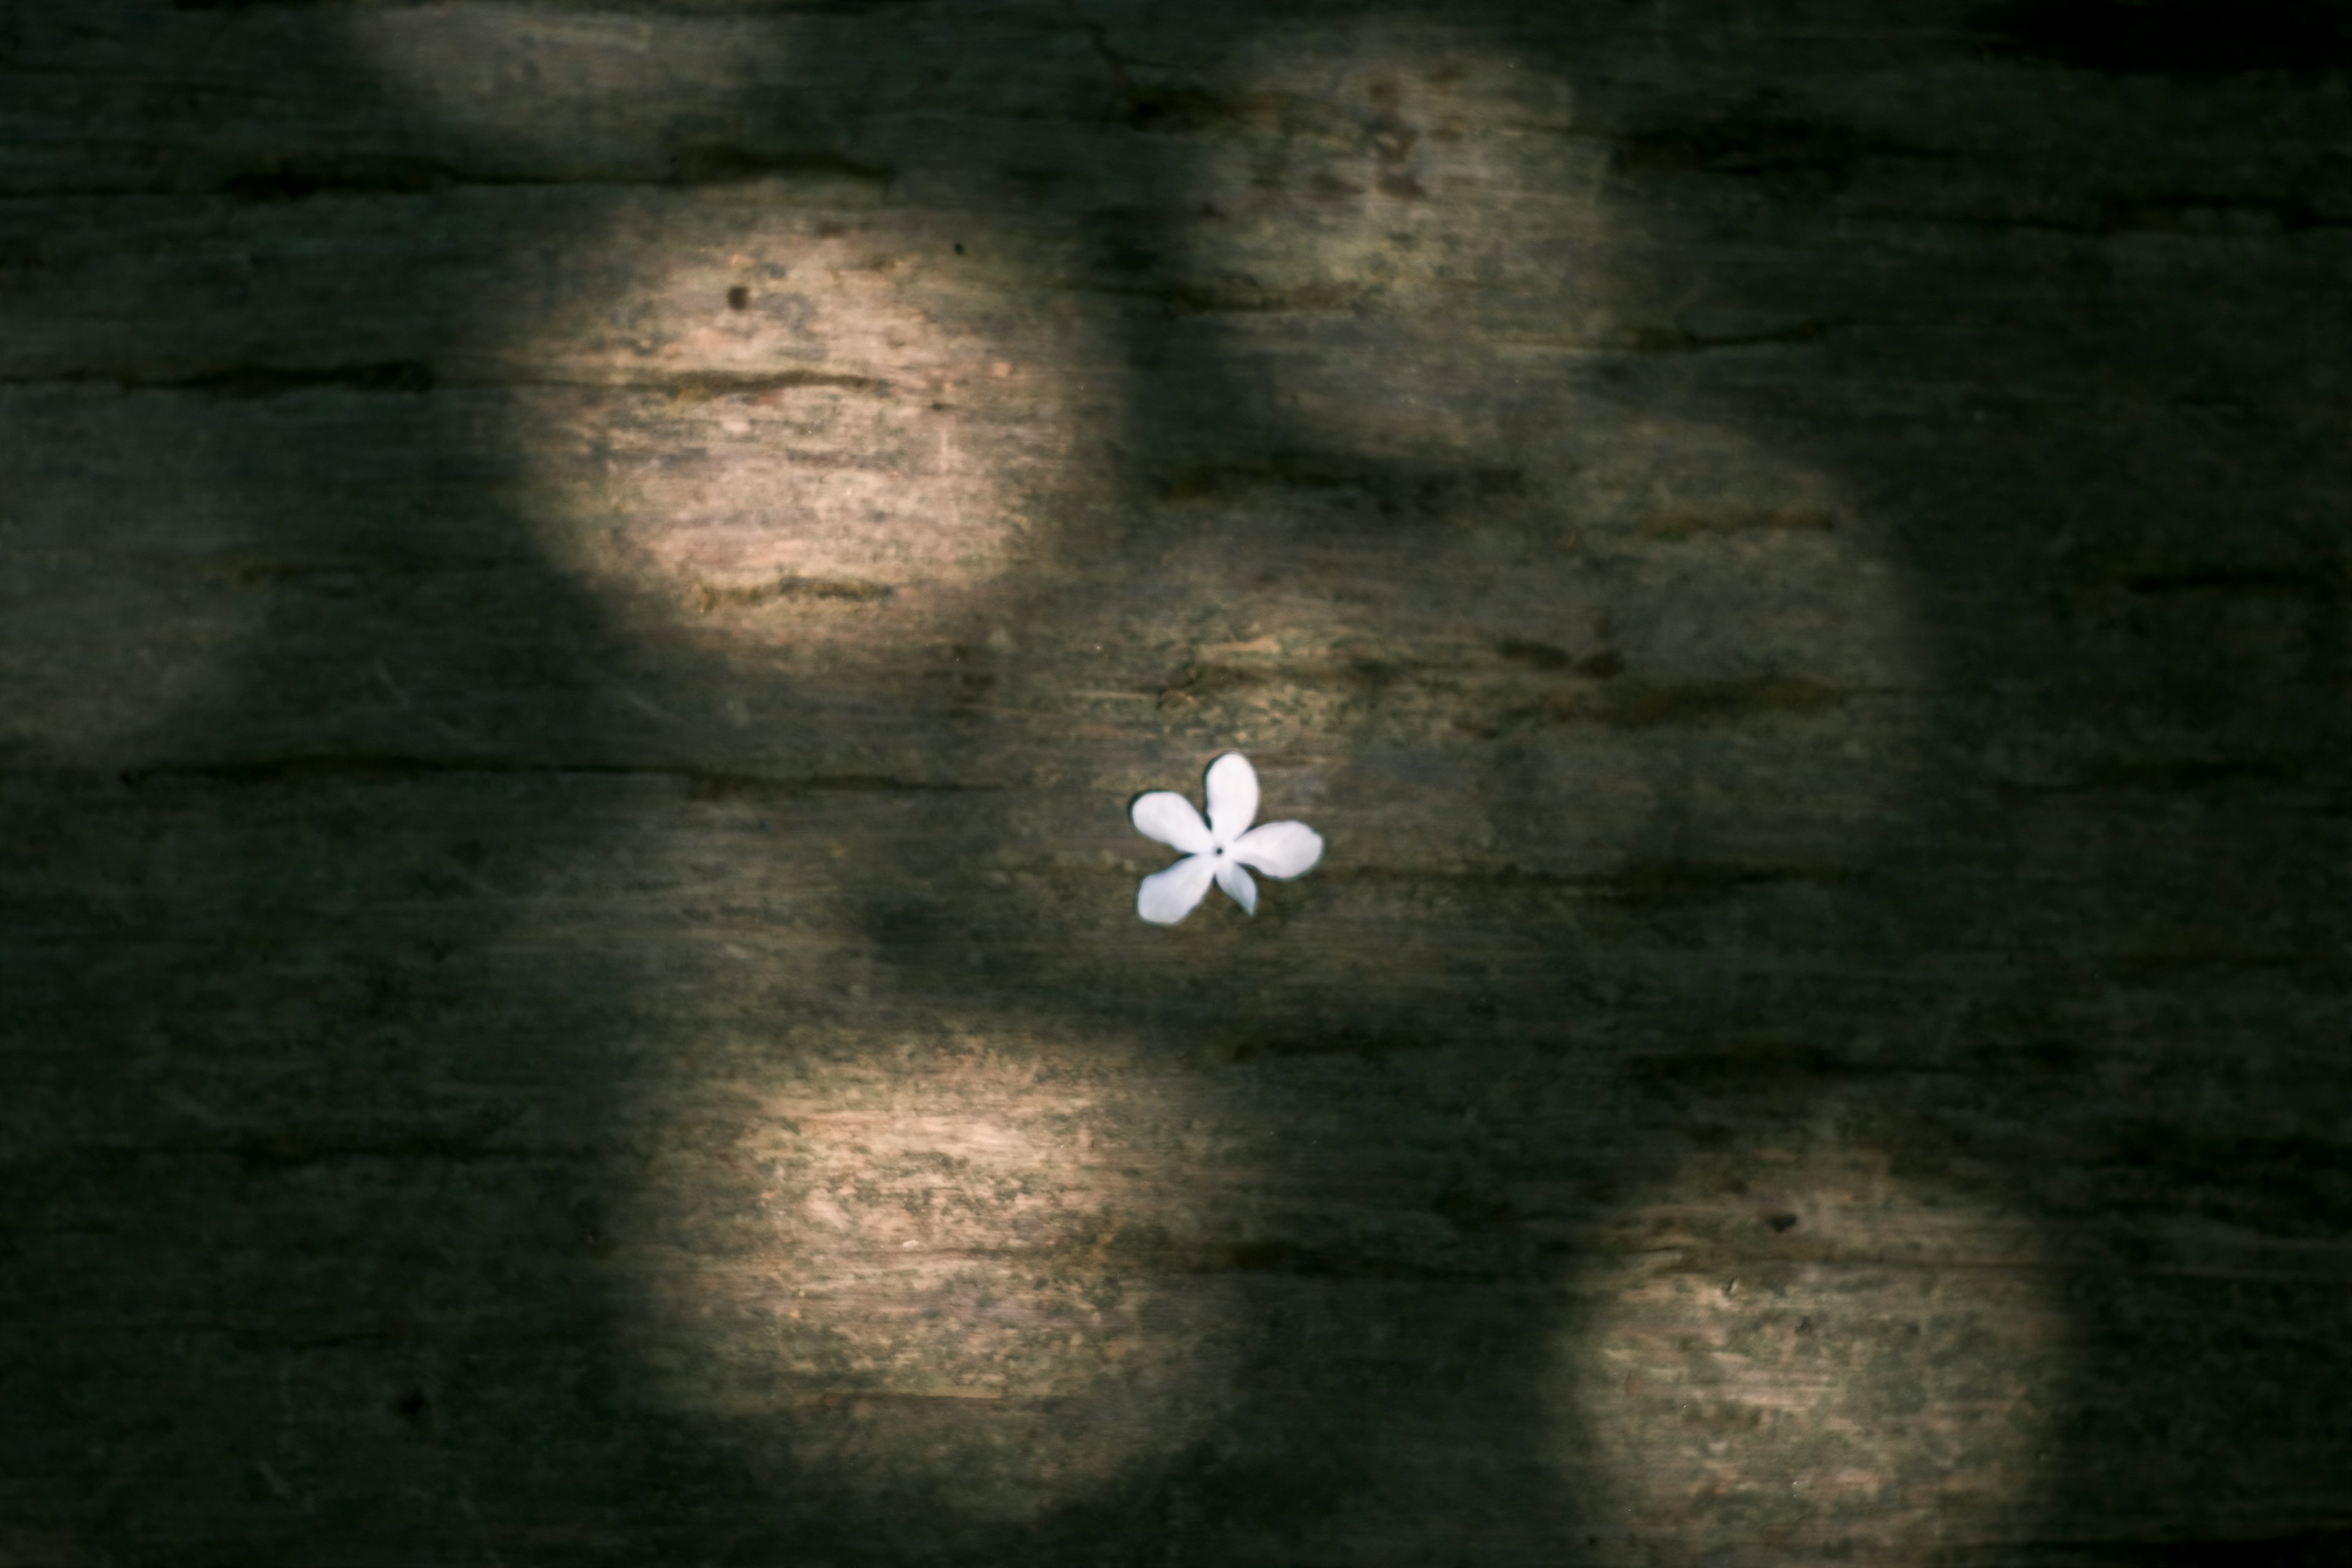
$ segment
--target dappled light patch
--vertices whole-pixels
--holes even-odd
[[[654,1395],[738,1444],[757,1468],[872,1499],[896,1498],[975,1520],[1028,1521],[1172,1459],[1204,1436],[1229,1398],[1235,1332],[1230,1286],[1196,1268],[1198,1220],[1156,1180],[1171,1119],[1183,1120],[1165,1079],[1107,1073],[1112,1057],[1010,1037],[877,1042],[866,1058],[780,1047],[770,1063],[684,1083],[665,1102],[655,1152],[623,1246],[635,1280]]]
[[[1041,403],[1040,367],[934,317],[906,282],[920,265],[851,227],[832,235],[804,215],[700,213],[691,233],[647,242],[617,228],[607,241],[618,254],[578,263],[587,273],[610,272],[596,292],[533,323],[524,357],[545,359],[558,385],[525,394],[513,412],[537,465],[533,510],[551,552],[607,592],[656,599],[736,640],[773,640],[783,622],[919,607],[936,595],[982,584],[1012,566],[1024,547],[1026,493],[1051,485],[1069,433]]]
[[[1579,129],[1576,88],[1464,25],[1324,16],[1276,22],[1222,51],[1107,29],[1097,44],[1117,92],[1163,159],[1152,209],[1106,214],[1100,245],[1127,297],[1157,304],[1125,321],[1138,363],[1127,432],[1154,493],[1117,592],[1054,604],[1072,644],[1121,646],[1159,677],[1149,694],[1160,731],[1203,751],[1241,744],[1276,763],[1330,769],[1383,870],[1510,872],[1590,882],[1645,856],[1739,863],[1796,835],[1819,858],[1863,855],[1906,800],[1915,773],[1926,656],[1910,595],[1894,566],[1894,519],[1778,433],[1693,393],[1695,366],[1751,354],[1759,374],[1830,340],[1830,324],[1736,307],[1682,279],[1610,189],[1609,147]]]
[[[1919,1563],[1948,1541],[1994,1541],[2029,1529],[2068,1368],[2065,1323],[2053,1299],[2052,1268],[2034,1227],[1966,1184],[1911,1174],[1878,1150],[1823,1131],[1778,1140],[1761,1134],[1713,1142],[1674,1183],[1681,1195],[1629,1210],[1620,1248],[1593,1257],[1573,1277],[1578,1309],[1559,1349],[1560,1460],[1593,1507],[1596,1562],[1708,1562],[1731,1550],[1744,1562]]]
[[[1559,434],[1540,448],[1486,444],[1465,458],[1518,464],[1530,477],[1524,489],[1480,494],[1474,486],[1391,504],[1367,482],[1337,480],[1316,489],[1251,488],[1174,500],[1119,594],[1056,606],[1069,641],[1118,647],[1158,679],[1126,711],[1202,753],[1240,744],[1281,766],[1410,778],[1355,788],[1345,826],[1386,869],[1496,867],[1590,882],[1651,858],[1744,862],[1804,843],[1807,857],[1859,856],[1904,806],[1916,767],[1924,655],[1905,582],[1885,558],[1882,521],[1831,479],[1735,431],[1657,412],[1634,416],[1586,388],[1564,384],[1551,394]]]
[[[650,605],[733,644],[767,645],[799,629],[857,636],[919,618],[934,597],[992,581],[1024,556],[1033,496],[1060,487],[1079,422],[1062,405],[1073,353],[1065,313],[1001,332],[953,223],[882,202],[897,174],[885,158],[839,142],[817,109],[829,84],[798,79],[801,33],[770,16],[513,16],[465,5],[359,14],[349,24],[355,46],[442,128],[456,181],[508,187],[545,238],[477,301],[480,336],[459,376],[502,382],[515,449],[527,456],[521,503],[546,551],[604,597]],[[676,109],[681,77],[712,110],[699,120]]]
[[[1555,428],[1546,397],[1559,356],[1606,343],[1619,292],[1609,276],[1610,216],[1598,198],[1604,170],[1588,142],[1570,136],[1571,91],[1555,73],[1525,70],[1463,29],[1320,20],[1267,27],[1202,72],[1192,115],[1167,135],[1182,188],[1168,195],[1167,234],[1138,265],[1137,284],[1215,343],[1284,449],[1202,451],[1194,472],[1333,474],[1413,490],[1454,469],[1487,493],[1520,489],[1516,451]],[[1152,74],[1139,67],[1125,77],[1133,93],[1150,89]]]

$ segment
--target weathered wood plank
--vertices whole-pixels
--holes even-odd
[[[2263,11],[2209,70],[2176,12],[1720,7],[1447,13],[669,5],[181,5],[0,6],[0,1562],[1665,1563],[2167,1561],[2254,1538],[2323,1561],[2343,1499],[2348,797],[2342,62]],[[1162,863],[1121,809],[1236,745],[1331,847],[1314,874],[1162,931],[1132,920],[1134,879]],[[2103,73],[2100,18],[2157,41]]]

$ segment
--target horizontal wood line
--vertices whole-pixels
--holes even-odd
[[[1860,211],[1851,215],[1859,223],[1996,234],[2047,234],[2099,240],[2141,236],[2195,241],[2254,241],[2273,246],[2281,235],[2352,228],[2352,218],[2336,218],[2297,208],[2295,198],[2218,198],[2206,202],[2181,202],[2176,216],[2189,211],[2265,214],[2279,226],[2273,231],[2206,228],[2133,218],[2122,214],[2094,219],[2069,220],[2059,216],[2006,216],[1953,212]]]
[[[1047,1391],[1007,1391],[949,1388],[925,1391],[840,1389],[811,1392],[787,1396],[772,1403],[796,1408],[834,1408],[841,1406],[907,1406],[922,1407],[971,1403],[1052,1405],[1070,1397]],[[756,1400],[744,1402],[753,1409],[766,1409],[771,1402]]]
[[[896,179],[895,170],[841,155],[768,158],[720,149],[689,149],[673,157],[673,169],[664,173],[580,172],[502,174],[476,170],[460,170],[428,161],[403,162],[374,174],[265,168],[236,173],[205,184],[136,184],[0,189],[0,204],[52,201],[141,200],[220,204],[241,208],[274,207],[320,198],[352,200],[413,200],[457,192],[529,189],[670,190],[684,192],[766,182],[853,183],[887,186]]]
[[[1001,790],[1003,785],[900,779],[883,774],[848,773],[782,777],[675,765],[362,752],[296,753],[215,763],[164,763],[121,772],[115,776],[133,789],[156,781],[183,780],[238,784],[302,784],[320,781],[394,782],[453,775],[640,778],[676,781],[709,795],[764,795],[829,792],[865,793],[982,793]],[[21,773],[0,773],[0,778],[38,776]]]
[[[551,1320],[513,1315],[502,1331],[477,1327],[471,1320],[422,1323],[407,1319],[362,1326],[303,1332],[289,1326],[198,1317],[162,1317],[84,1322],[65,1317],[43,1321],[0,1321],[0,1335],[21,1334],[44,1336],[212,1335],[284,1349],[331,1349],[432,1338],[545,1344]]]
[[[225,400],[253,401],[315,389],[416,395],[438,392],[567,391],[629,393],[691,403],[792,390],[842,390],[889,396],[892,384],[878,378],[801,368],[753,373],[688,371],[654,378],[605,378],[522,376],[452,377],[423,361],[390,361],[314,366],[232,365],[183,374],[149,376],[118,370],[97,369],[26,375],[0,374],[0,393],[16,390],[46,391],[79,386],[113,387],[125,392],[182,393]]]

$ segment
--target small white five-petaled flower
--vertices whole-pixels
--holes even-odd
[[[1206,771],[1207,821],[1182,795],[1160,790],[1139,796],[1129,811],[1134,826],[1147,837],[1184,852],[1187,858],[1141,881],[1137,899],[1137,911],[1145,921],[1167,925],[1181,921],[1200,903],[1213,879],[1249,913],[1255,914],[1257,891],[1248,867],[1282,879],[1300,876],[1318,863],[1324,848],[1322,837],[1301,822],[1281,821],[1251,827],[1259,805],[1259,784],[1253,766],[1240,752],[1228,752],[1217,758]]]

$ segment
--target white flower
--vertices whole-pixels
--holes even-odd
[[[1322,837],[1299,821],[1283,821],[1250,827],[1259,805],[1259,785],[1254,768],[1241,753],[1230,752],[1217,758],[1206,771],[1207,822],[1183,795],[1163,790],[1146,794],[1135,800],[1130,814],[1134,826],[1147,837],[1186,853],[1187,858],[1141,881],[1137,899],[1137,911],[1145,921],[1169,925],[1181,921],[1201,901],[1213,879],[1248,912],[1254,914],[1257,890],[1247,868],[1253,867],[1280,879],[1299,877],[1318,863],[1324,848]]]

